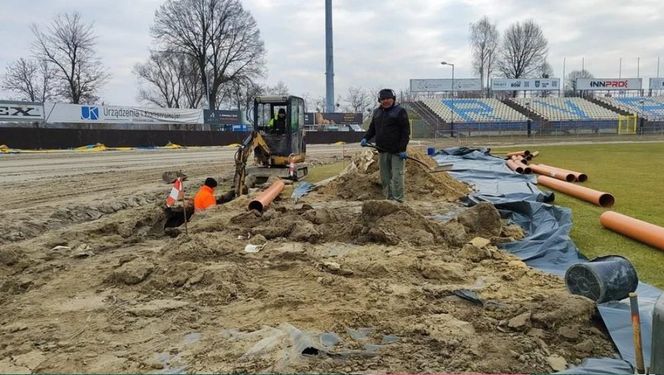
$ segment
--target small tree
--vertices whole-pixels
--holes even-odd
[[[488,83],[495,65],[496,58],[499,40],[499,35],[495,24],[492,24],[486,15],[477,22],[470,25],[470,40],[474,71],[479,74],[481,82],[481,87],[484,88]]]
[[[372,94],[367,90],[363,88],[354,87],[350,87],[346,95],[343,100],[346,104],[343,109],[348,112],[359,113],[365,113],[367,109],[371,108],[374,102]]]
[[[221,93],[221,96],[225,99],[221,102],[226,104],[230,108],[236,108],[244,113],[245,117],[249,122],[253,123],[253,103],[256,96],[264,95],[264,88],[249,79],[245,78],[240,80],[236,80],[232,82],[227,83]]]
[[[506,78],[527,78],[536,75],[538,70],[545,64],[548,51],[548,43],[542,31],[541,27],[532,20],[527,20],[522,24],[518,22],[508,27],[504,34],[502,46],[498,63],[498,68]]]
[[[36,40],[34,44],[34,51],[38,59],[51,63],[55,68],[55,73],[54,87],[58,95],[72,103],[93,102],[97,100],[96,93],[109,77],[95,52],[95,38],[92,28],[92,24],[84,24],[79,13],[75,13],[58,15],[50,25],[43,32],[37,24],[33,24],[31,28]]]
[[[39,61],[29,60],[24,58],[20,58],[8,66],[2,84],[3,88],[19,94],[18,99],[34,102],[44,102],[50,99],[53,94],[53,79],[55,73],[47,61],[43,60]]]
[[[203,92],[196,67],[186,55],[167,52],[151,52],[148,62],[135,65],[134,72],[141,82],[148,86],[139,88],[138,100],[169,108],[197,108],[203,96]]]
[[[586,70],[576,70],[570,72],[565,79],[565,88],[566,86],[565,95],[570,96],[574,95],[577,90],[576,85],[576,79],[590,79],[595,78],[593,74]]]
[[[276,85],[274,86],[266,86],[264,90],[266,94],[267,95],[271,95],[284,96],[289,95],[289,89],[287,85],[282,81],[278,81]]]

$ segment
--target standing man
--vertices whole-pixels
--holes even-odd
[[[367,146],[369,140],[375,137],[375,142],[379,152],[379,165],[383,192],[386,198],[400,202],[404,202],[404,179],[405,161],[408,156],[406,151],[410,136],[410,125],[407,111],[396,103],[396,95],[392,89],[381,89],[378,98],[380,106],[374,110],[369,128],[361,142],[361,146]]]

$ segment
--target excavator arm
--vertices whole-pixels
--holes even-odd
[[[245,189],[246,167],[249,156],[253,153],[258,163],[265,166],[268,166],[270,162],[270,149],[262,135],[256,131],[252,131],[245,139],[236,152],[234,157],[235,163],[235,172],[233,186],[236,196],[238,196],[245,193]]]

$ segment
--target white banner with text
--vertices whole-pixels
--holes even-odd
[[[495,78],[491,80],[491,89],[494,91],[556,91],[560,89],[560,78],[520,79]]]
[[[50,123],[82,123],[137,124],[203,124],[204,117],[202,109],[147,108],[116,106],[85,105],[58,103],[47,103],[44,105],[46,121]]]
[[[454,85],[454,91],[478,91],[482,90],[481,83],[479,78],[462,78],[453,80],[451,79],[410,79],[410,92],[439,92],[452,91]]]
[[[642,87],[642,78],[594,78],[592,79],[576,79],[576,90],[626,90],[640,90]]]

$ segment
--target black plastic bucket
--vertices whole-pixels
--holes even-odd
[[[588,262],[576,264],[570,267],[565,274],[565,280],[567,288],[572,294],[581,295],[591,299],[599,303],[617,300],[621,300],[627,297],[629,293],[636,290],[638,283],[638,277],[635,269],[628,259],[621,256],[613,255],[596,258]]]

